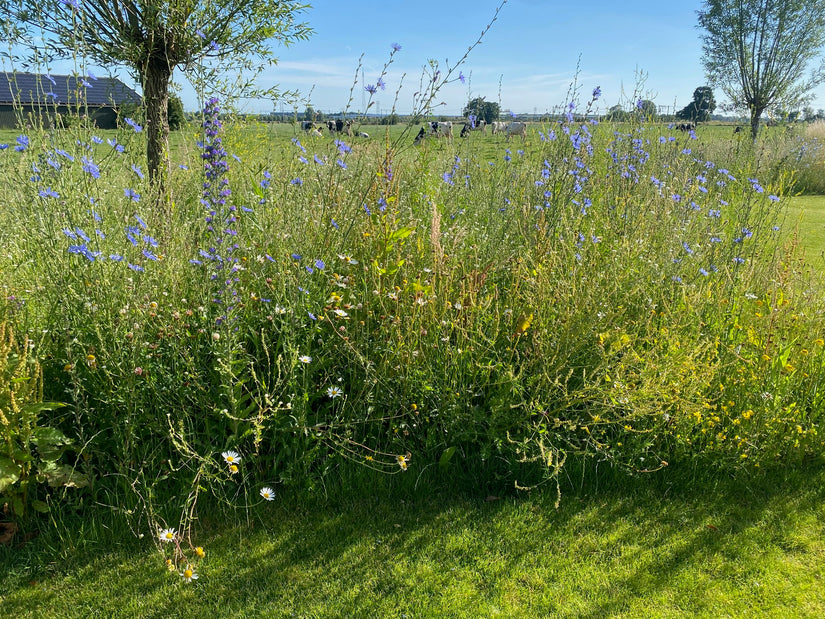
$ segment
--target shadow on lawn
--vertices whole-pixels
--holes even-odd
[[[144,546],[138,554],[131,545],[103,556],[87,551],[63,573],[18,579],[0,597],[7,616],[157,616],[186,610],[190,616],[330,616],[485,617],[497,609],[510,617],[574,616],[595,618],[640,611],[650,597],[663,596],[673,605],[668,612],[709,613],[719,609],[704,605],[701,588],[713,579],[770,578],[758,572],[761,552],[804,553],[807,545],[786,526],[802,513],[821,516],[825,499],[825,470],[820,465],[805,470],[779,471],[751,480],[704,480],[695,485],[683,477],[621,479],[613,472],[601,477],[598,490],[593,480],[563,490],[561,507],[554,510],[554,490],[487,501],[485,495],[400,490],[391,483],[378,482],[373,489],[329,500],[282,499],[285,503],[261,505],[251,527],[204,524],[199,541],[208,549],[201,580],[188,586],[164,572],[160,559]]]
[[[800,513],[821,513],[825,493],[822,468],[775,474],[749,482],[733,480],[671,486],[665,478],[620,481],[601,491],[566,489],[559,511],[554,509],[554,491],[487,502],[483,496],[414,494],[402,500],[380,493],[289,509],[281,508],[261,524],[264,531],[250,539],[241,531],[215,540],[228,551],[237,543],[248,561],[226,573],[226,593],[260,589],[262,565],[281,577],[270,582],[270,591],[257,597],[260,605],[276,603],[304,617],[329,611],[330,616],[345,616],[348,609],[362,616],[483,616],[507,603],[509,616],[551,616],[604,617],[627,611],[653,595],[671,590],[677,598],[686,583],[674,584],[687,570],[707,579],[740,578],[767,544],[779,552],[805,551],[785,525]],[[700,594],[691,597],[689,612],[703,610],[696,607]],[[355,590],[350,599],[341,593]]]

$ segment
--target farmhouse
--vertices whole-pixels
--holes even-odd
[[[141,97],[118,79],[105,77],[54,75],[19,72],[0,72],[0,128],[12,128],[18,126],[22,115],[22,122],[41,122],[47,126],[51,125],[56,115],[74,115],[87,116],[99,129],[116,128],[118,107],[124,103],[141,104]]]

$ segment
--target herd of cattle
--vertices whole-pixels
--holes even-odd
[[[322,136],[325,127],[332,136],[340,134],[351,137],[355,135],[353,128],[353,120],[332,119],[321,123],[310,121],[302,121],[301,127],[308,135]],[[426,123],[420,129],[413,143],[418,144],[428,137],[444,137],[448,142],[452,142],[454,123],[450,121],[431,121]],[[505,136],[509,142],[511,137],[516,136],[526,139],[527,123],[519,121],[503,122],[496,121],[489,123],[492,135],[500,134]],[[464,122],[460,132],[460,137],[465,137],[472,131],[479,131],[486,136],[488,124],[483,120],[474,120],[470,122]],[[685,132],[694,131],[696,127],[696,122],[685,122],[675,125],[676,129]],[[368,139],[370,135],[365,132],[361,131],[357,133],[357,137]],[[740,126],[734,131],[739,132]]]
[[[340,134],[350,137],[355,136],[352,120],[334,119],[323,122],[301,121],[301,129],[309,135],[322,136],[325,128],[333,136]],[[427,137],[443,137],[452,143],[454,122],[450,121],[433,121],[424,123],[413,143],[418,144]],[[526,137],[527,123],[518,121],[508,122],[495,122],[490,123],[491,133],[504,135],[508,140],[514,136],[519,136],[524,140]],[[488,124],[483,120],[478,120],[471,122],[465,122],[460,131],[460,137],[465,137],[472,131],[478,131],[486,135]],[[357,136],[363,138],[369,138],[369,134],[362,132],[358,132]]]
[[[319,137],[323,135],[323,128],[327,128],[331,135],[341,134],[349,137],[353,137],[354,133],[352,128],[353,120],[334,119],[321,123],[310,121],[301,121],[301,129],[308,134],[317,136]],[[369,134],[365,132],[359,132],[357,137],[369,138]]]
[[[418,144],[428,136],[443,137],[452,142],[454,124],[450,121],[446,121],[440,122],[432,121],[427,123],[419,130],[414,143]],[[506,122],[495,121],[491,123],[491,134],[504,134],[508,141],[512,136],[519,136],[525,139],[526,137],[527,123],[518,121]],[[460,137],[465,137],[472,131],[479,131],[483,134],[486,134],[487,128],[487,123],[483,120],[477,120],[473,122],[465,122],[460,132]]]

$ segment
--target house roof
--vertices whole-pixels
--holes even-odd
[[[0,104],[75,105],[85,99],[86,104],[92,107],[119,105],[123,103],[141,103],[141,97],[133,90],[116,78],[104,77],[97,78],[91,77],[40,74],[20,72],[0,72]]]

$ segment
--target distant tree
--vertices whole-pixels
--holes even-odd
[[[461,113],[467,119],[471,114],[479,120],[483,120],[488,124],[498,120],[500,113],[500,105],[495,102],[485,101],[484,97],[477,97],[470,100]]]
[[[147,168],[150,179],[161,184],[159,195],[163,195],[165,179],[168,175],[169,91],[174,69],[179,68],[190,75],[200,71],[211,92],[220,91],[225,71],[261,72],[274,62],[273,42],[288,44],[308,37],[311,31],[307,25],[295,22],[295,16],[307,6],[290,0],[0,0],[0,23],[15,25],[4,30],[4,37],[36,47],[45,38],[46,54],[85,55],[105,66],[116,64],[127,67],[142,87],[146,121],[147,148]]]
[[[186,121],[184,109],[182,100],[178,95],[172,94],[169,96],[168,109],[168,119],[170,131],[176,131],[181,129],[184,125]]]
[[[621,105],[618,104],[610,107],[605,117],[606,120],[616,122],[623,122],[627,121],[630,116],[628,112],[623,109]]]
[[[316,113],[312,105],[307,105],[305,110],[303,114],[303,121],[314,121],[316,118]]]
[[[822,65],[805,80],[806,67],[817,56],[825,41],[825,0],[704,0],[704,8],[698,12],[699,24],[705,31],[702,37],[704,57],[703,63],[711,85],[719,86],[735,108],[748,110],[750,114],[751,136],[755,140],[758,133],[760,117],[765,111],[782,105],[789,107],[804,101],[811,90],[825,79]]]
[[[658,107],[652,100],[637,100],[636,109],[636,113],[640,115],[645,119],[652,120],[658,118]]]
[[[716,104],[712,88],[708,86],[702,86],[695,89],[693,95],[693,101],[676,113],[676,119],[685,120],[696,122],[707,122],[716,108]]]

